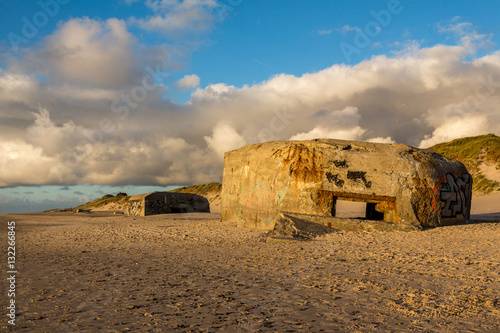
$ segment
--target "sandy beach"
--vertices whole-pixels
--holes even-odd
[[[6,259],[7,221],[16,221],[16,331],[39,332],[327,332],[337,331],[360,332],[378,331],[395,332],[500,332],[500,195],[473,198],[473,219],[470,224],[437,228],[418,232],[336,232],[308,241],[281,241],[269,238],[266,231],[236,227],[233,223],[219,223],[219,214],[198,213],[134,217],[105,213],[50,213],[1,215],[2,258]],[[7,297],[2,297],[2,332],[11,329],[6,316]],[[2,294],[8,287],[6,279],[2,279]]]

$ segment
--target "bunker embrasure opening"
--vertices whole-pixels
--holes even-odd
[[[389,222],[397,222],[396,205],[396,200],[394,197],[370,195],[352,193],[332,192],[333,198],[331,211],[332,217],[362,219]]]

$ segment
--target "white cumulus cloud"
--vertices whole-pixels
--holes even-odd
[[[215,0],[146,0],[146,6],[153,10],[154,15],[145,19],[141,18],[132,18],[131,22],[136,24],[144,30],[157,31],[170,35],[176,33],[184,34],[188,32],[196,32],[205,31],[211,29],[213,23],[216,18],[216,9],[218,5]]]
[[[50,64],[49,75],[69,84],[90,85],[94,87],[119,87],[131,82],[133,78],[135,67],[135,55],[133,50],[134,38],[128,31],[124,21],[113,18],[101,22],[87,18],[67,20],[53,35],[47,37],[45,49],[42,55],[46,65]]]
[[[246,143],[245,139],[228,123],[220,122],[214,127],[212,136],[205,136],[204,138],[209,148],[217,153],[218,156],[223,156],[225,152],[231,150],[244,146]]]
[[[460,34],[456,45],[438,45],[423,48],[417,43],[409,43],[407,48],[391,57],[375,56],[356,65],[334,64],[322,70],[297,76],[283,73],[254,84],[237,87],[224,83],[215,83],[200,89],[198,77],[193,74],[184,76],[176,85],[194,90],[188,103],[178,104],[165,97],[167,76],[162,72],[169,64],[170,53],[141,45],[130,35],[122,21],[112,19],[103,22],[86,19],[74,19],[62,23],[52,35],[42,40],[32,56],[24,55],[0,72],[0,186],[53,184],[170,185],[189,184],[221,180],[223,152],[266,138],[279,140],[294,139],[332,138],[404,143],[423,147],[465,136],[491,133],[500,134],[500,51],[493,51],[481,56],[475,55],[463,37],[469,36],[476,46],[488,37],[474,37],[476,33],[467,25],[455,28]],[[173,1],[148,1],[155,14],[165,18],[181,3]],[[182,6],[211,6],[210,2],[194,0]]]
[[[175,85],[178,89],[183,90],[187,90],[195,88],[199,86],[200,84],[200,79],[196,74],[192,74],[190,75],[186,75],[181,79],[176,82]]]
[[[345,109],[332,112],[328,112],[327,110],[321,110],[313,116],[322,118],[322,125],[314,127],[311,131],[299,133],[290,137],[290,140],[309,140],[317,138],[325,138],[349,140],[359,140],[366,130],[357,125],[361,117],[356,107],[347,106]]]
[[[371,138],[365,141],[368,141],[366,142],[381,143],[395,143],[395,141],[390,137],[377,137],[375,138]]]

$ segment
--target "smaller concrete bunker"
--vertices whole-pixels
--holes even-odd
[[[153,192],[145,194],[133,196],[129,199],[129,206],[127,211],[127,215],[132,216],[144,216],[160,214],[177,213],[204,212],[210,212],[209,202],[206,198],[199,195],[184,193],[158,192]]]
[[[283,219],[297,223],[300,221],[335,229],[352,230],[414,230],[463,222],[470,218],[472,179],[464,165],[460,162],[446,158],[436,153],[402,144],[387,144],[325,139],[301,141],[276,141],[250,145],[225,153],[222,192],[221,221],[237,221],[239,226],[251,227],[273,230],[278,225],[284,225]],[[344,201],[360,202],[366,205],[362,216],[345,218],[337,211]]]

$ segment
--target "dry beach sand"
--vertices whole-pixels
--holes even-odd
[[[500,194],[474,198],[472,223],[417,232],[337,232],[309,241],[279,241],[269,239],[264,231],[240,228],[230,223],[220,223],[218,214],[176,214],[134,218],[95,212],[90,214],[48,213],[0,216],[2,256],[6,262],[6,221],[15,220],[17,234],[16,331],[37,332],[282,332],[382,331],[421,332],[500,332]],[[4,331],[10,328],[3,313],[0,328]],[[1,305],[4,313],[8,300],[3,296]],[[7,287],[6,280],[2,279],[2,295]]]

